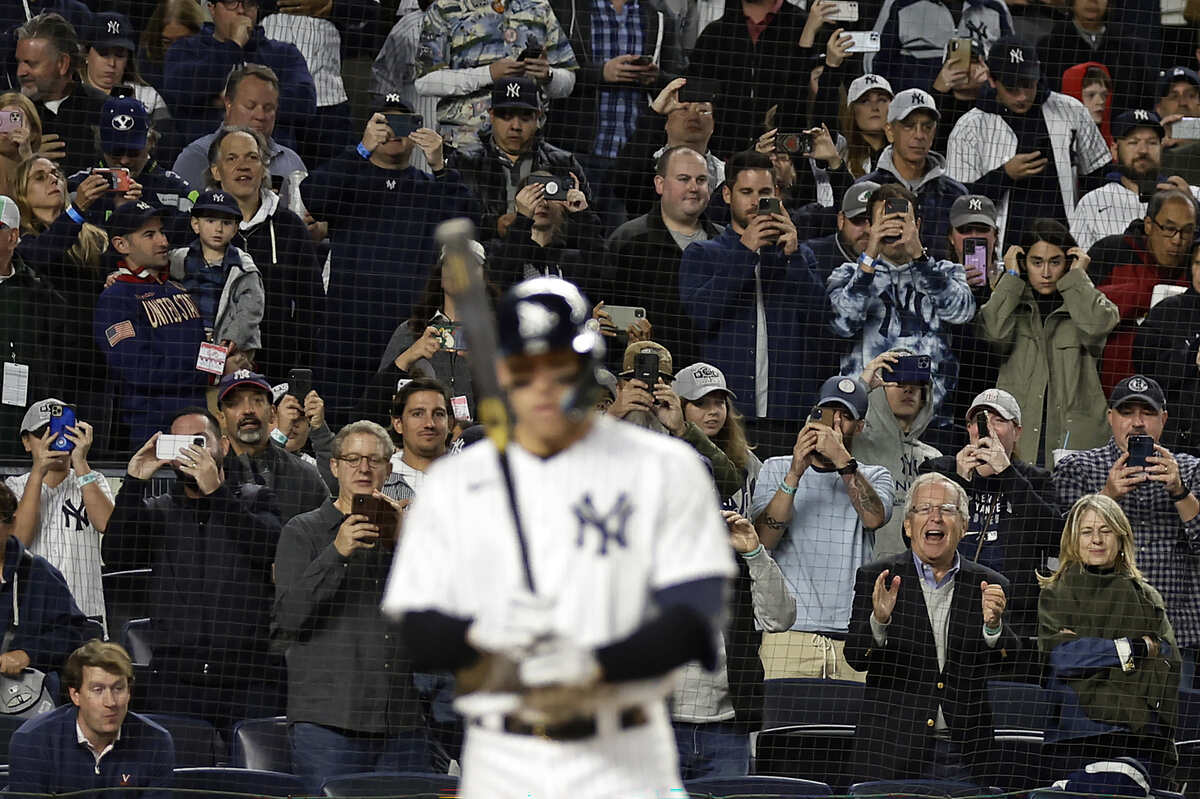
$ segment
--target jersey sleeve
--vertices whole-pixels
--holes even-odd
[[[650,577],[651,588],[656,591],[704,578],[735,576],[736,567],[731,558],[727,531],[712,480],[695,454],[688,452],[664,461],[661,466],[664,477],[663,496],[658,517],[658,534],[656,538]]]
[[[385,589],[382,604],[384,614],[396,620],[408,611],[435,610],[451,615],[473,615],[460,602],[454,584],[454,570],[448,565],[458,562],[454,537],[460,523],[449,510],[460,500],[451,496],[445,482],[426,480],[420,494],[406,513],[400,545],[397,549]],[[444,564],[447,568],[439,568],[433,564]]]

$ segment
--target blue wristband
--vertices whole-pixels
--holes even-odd
[[[85,224],[86,220],[80,211],[76,209],[73,204],[70,204],[66,207],[65,212],[72,220],[81,225]]]
[[[763,552],[764,548],[761,542],[754,550],[745,553],[741,553],[741,557],[748,560],[753,558],[759,555]]]
[[[1010,269],[1006,269],[1007,274],[1011,275],[1015,277],[1020,277],[1020,273],[1017,271]]]
[[[356,147],[356,150],[361,157],[366,160],[369,160],[371,156],[371,152],[360,142]]]

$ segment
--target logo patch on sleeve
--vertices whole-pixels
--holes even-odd
[[[136,332],[130,320],[124,320],[106,328],[105,335],[110,347],[114,347],[121,341],[136,337]]]

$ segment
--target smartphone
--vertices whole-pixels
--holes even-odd
[[[207,440],[201,435],[174,435],[163,433],[156,442],[156,456],[159,460],[170,461],[178,460],[183,449],[190,446],[204,449]]]
[[[952,38],[947,42],[946,55],[944,61],[947,64],[954,64],[965,70],[969,70],[972,53],[972,44],[970,38]]]
[[[633,323],[646,317],[646,311],[644,307],[630,306],[605,305],[604,310],[608,313],[612,320],[613,327],[622,332],[626,331]]]
[[[640,352],[635,355],[633,379],[640,380],[652,390],[656,386],[660,376],[660,360],[657,352]]]
[[[1126,463],[1126,467],[1144,467],[1148,465],[1146,459],[1155,455],[1153,438],[1147,435],[1129,435],[1127,445],[1129,457]]]
[[[351,514],[360,514],[367,517],[368,521],[379,529],[378,543],[382,549],[394,549],[396,538],[396,529],[398,521],[398,515],[395,509],[387,502],[371,495],[363,494],[354,494],[352,501]]]
[[[835,7],[835,13],[828,18],[831,21],[856,22],[859,20],[859,12],[858,3],[854,0],[833,0]]]
[[[0,133],[8,133],[23,127],[23,113],[18,110],[14,110],[7,113],[0,113]]]
[[[653,59],[652,56],[646,55],[640,55],[631,62],[635,66],[647,66],[653,63]]]
[[[531,60],[535,60],[541,57],[544,53],[544,48],[540,41],[535,38],[531,37],[527,41],[526,46],[518,57],[517,61]]]
[[[884,215],[889,216],[897,214],[905,216],[908,212],[910,206],[908,200],[902,197],[896,197],[886,200],[884,207]]]
[[[1171,125],[1169,135],[1170,137],[1178,139],[1200,139],[1200,117],[1184,117]]]
[[[987,239],[971,237],[964,239],[963,250],[963,263],[969,278],[973,275],[987,275],[988,264],[987,259]]]
[[[561,200],[565,201],[570,187],[566,181],[558,177],[541,175],[534,175],[529,178],[529,183],[541,183],[545,188],[544,198],[548,200]]]
[[[808,418],[809,423],[822,425],[828,427],[832,427],[834,420],[834,408],[824,407],[818,405],[813,407]]]
[[[387,124],[397,138],[405,137],[424,126],[423,117],[418,114],[396,113],[385,114]]]
[[[908,385],[925,385],[931,382],[932,363],[929,355],[907,355],[899,357],[893,365],[888,378],[890,382]]]
[[[784,213],[780,202],[777,197],[759,197],[756,214],[780,214]]]
[[[56,405],[51,406],[51,417],[49,425],[49,429],[53,438],[49,446],[50,451],[72,452],[76,445],[65,436],[66,428],[76,426],[76,416],[74,410],[68,406]]]
[[[312,383],[313,373],[311,369],[296,368],[289,371],[288,376],[288,394],[297,398],[303,403],[304,399],[312,389]]]
[[[135,92],[133,86],[129,85],[114,85],[109,91],[109,97],[116,98],[135,97]]]
[[[133,188],[133,181],[128,169],[124,168],[94,168],[90,170],[90,174],[103,175],[109,180],[109,192],[125,193]]]
[[[467,350],[465,331],[461,323],[444,321],[440,322],[434,322],[430,325],[434,328],[434,336],[439,342],[443,349],[452,352],[463,352]]]
[[[1037,152],[1044,158],[1048,159],[1053,157],[1052,143],[1048,134],[1038,137],[1034,142],[1034,146],[1023,150],[1019,150],[1018,154],[1027,154]]]
[[[712,103],[717,95],[717,85],[698,79],[688,78],[686,84],[680,88],[677,94],[678,100],[682,103]]]
[[[852,41],[847,49],[847,53],[872,53],[880,51],[880,34],[875,31],[855,31],[851,32],[847,32],[851,37]]]
[[[976,431],[979,439],[990,437],[990,432],[988,426],[988,414],[986,410],[980,410],[975,417]]]
[[[812,152],[813,146],[813,135],[804,131],[796,133],[777,133],[776,138],[776,149],[794,155],[806,155]]]

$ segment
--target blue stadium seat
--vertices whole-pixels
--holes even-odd
[[[126,621],[122,627],[120,642],[130,656],[134,664],[140,666],[149,666],[152,659],[152,650],[149,633],[150,618],[139,618]]]
[[[152,569],[146,568],[105,573],[101,575],[106,608],[106,616],[110,637],[117,631],[123,629],[124,623],[130,620],[143,617],[147,614],[149,585]]]
[[[329,779],[322,786],[323,795],[330,797],[367,797],[400,796],[413,799],[457,793],[458,778],[452,775],[415,772],[380,772],[346,775]]]
[[[948,780],[878,780],[857,783],[849,787],[850,797],[924,797],[930,799],[957,799],[961,797],[995,796],[1003,792],[998,789],[983,787],[967,782]]]
[[[988,684],[988,694],[993,716],[994,727],[998,729],[1016,729],[1044,731],[1047,710],[1050,705],[1048,697],[1044,690],[1038,684],[992,680]]]
[[[144,714],[149,718],[165,728],[171,733],[175,745],[177,766],[183,768],[215,766],[224,755],[224,748],[217,730],[209,722],[199,718],[172,714]]]
[[[210,789],[213,794],[187,793],[188,799],[229,799],[228,794],[252,794],[258,797],[279,797],[302,796],[306,794],[303,781],[295,775],[271,771],[248,769],[213,767],[177,768],[174,772],[174,787],[201,791]]]
[[[854,725],[796,725],[759,732],[755,738],[755,748],[752,772],[757,775],[791,777],[822,782],[831,786],[835,793],[844,793],[850,783],[854,766]]]
[[[744,777],[715,777],[692,780],[685,783],[685,790],[689,796],[695,799],[722,799],[726,797],[738,797],[738,799],[751,799],[755,797],[827,797],[832,795],[832,790],[829,785],[818,781],[783,777],[755,776]]]
[[[4,715],[0,715],[0,762],[4,763],[8,763],[8,752],[9,742],[12,735],[27,719],[22,717],[17,717]]]
[[[991,782],[1009,791],[1035,789],[1053,782],[1050,765],[1042,755],[1043,735],[1042,730],[1005,729],[995,729],[991,763],[987,764],[986,773]]]
[[[857,723],[864,687],[862,683],[852,681],[799,678],[770,679],[764,682],[764,710],[763,729],[772,729],[795,725],[840,724],[853,725]]]
[[[230,763],[233,767],[292,773],[292,763],[286,716],[241,720],[234,725],[232,732]]]

